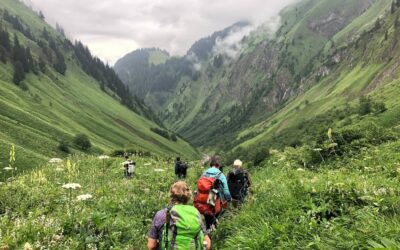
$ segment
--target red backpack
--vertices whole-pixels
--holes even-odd
[[[198,180],[197,185],[197,192],[194,198],[194,207],[196,207],[201,214],[213,216],[221,211],[221,207],[224,207],[223,203],[220,198],[220,194],[219,194],[221,183],[219,179],[222,172],[215,177],[209,177],[203,176]]]

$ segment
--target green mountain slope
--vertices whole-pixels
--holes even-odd
[[[195,56],[202,59],[192,61],[194,73],[178,77],[176,87],[168,91],[168,98],[164,99],[165,105],[154,106],[159,113],[162,121],[170,128],[177,131],[183,136],[198,146],[227,150],[242,142],[238,138],[239,133],[242,141],[260,132],[246,130],[255,124],[264,122],[289,101],[318,82],[315,77],[321,78],[327,73],[326,62],[335,56],[335,52],[350,42],[356,40],[365,29],[374,27],[376,19],[389,12],[392,1],[388,0],[336,1],[321,1],[305,0],[288,7],[281,12],[281,27],[275,33],[267,24],[248,35],[238,45],[239,56],[233,59],[226,53],[211,48],[205,57]],[[235,34],[234,30],[227,33]]]
[[[92,152],[110,151],[114,149],[132,148],[133,149],[167,155],[172,154],[181,154],[191,158],[197,155],[196,151],[187,143],[180,139],[175,142],[158,135],[149,129],[160,127],[141,115],[150,111],[138,101],[122,95],[125,89],[117,89],[124,86],[118,84],[118,78],[112,78],[112,72],[97,61],[96,66],[84,68],[84,59],[89,60],[87,55],[77,53],[79,47],[75,47],[59,33],[54,30],[29,9],[17,1],[8,0],[0,2],[1,29],[8,32],[13,47],[13,33],[17,36],[22,46],[30,49],[34,61],[38,62],[44,58],[45,68],[44,72],[34,69],[26,74],[25,78],[19,86],[13,83],[13,60],[10,51],[5,62],[0,62],[0,158],[1,166],[7,166],[9,149],[11,144],[16,144],[17,164],[20,170],[36,166],[52,157],[59,157],[65,154],[58,149],[59,141],[68,141],[73,152],[78,151],[72,142],[73,137],[80,132],[88,136],[94,145]],[[53,67],[54,55],[49,47],[50,56],[46,57],[41,43],[47,44],[44,34],[44,28],[49,38],[54,40],[65,59],[67,68],[64,75],[59,73]],[[5,15],[11,16],[21,24],[23,28],[16,28],[15,24],[5,20]]]
[[[265,143],[289,131],[291,136],[304,134],[304,124],[320,116],[357,106],[359,97],[367,95],[375,101],[384,103],[387,107],[388,111],[380,115],[375,121],[385,126],[394,127],[400,123],[397,113],[400,109],[400,105],[396,100],[400,90],[398,82],[400,70],[395,58],[399,57],[398,50],[398,41],[400,33],[398,29],[398,10],[392,14],[386,11],[386,15],[372,25],[353,40],[339,48],[333,49],[332,55],[327,57],[325,61],[311,74],[307,81],[309,81],[308,90],[291,99],[287,104],[269,118],[250,128],[243,131],[238,137],[237,143],[244,141],[241,146],[247,147],[259,143]],[[352,116],[348,116],[347,121],[358,118]],[[253,137],[250,141],[247,137]]]

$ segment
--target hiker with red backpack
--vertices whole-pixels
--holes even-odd
[[[192,195],[191,191],[185,181],[179,181],[172,185],[170,189],[170,203],[168,207],[157,212],[154,218],[148,236],[149,236],[147,246],[149,250],[168,249],[178,249],[208,250],[211,249],[211,240],[204,225],[200,214],[198,210],[192,206],[187,204]]]
[[[250,174],[245,170],[244,170],[242,166],[243,164],[241,160],[237,159],[238,160],[235,160],[233,164],[233,168],[228,174],[227,179],[228,185],[232,198],[232,203],[235,208],[236,208],[241,204],[243,203],[248,193],[249,188],[251,187],[251,183]]]
[[[231,201],[231,195],[228,187],[227,180],[224,174],[219,170],[220,164],[220,160],[218,156],[213,156],[210,160],[210,168],[206,170],[202,176],[197,183],[197,192],[194,199],[194,205],[198,210],[202,215],[203,213],[206,223],[206,227],[208,231],[212,231],[218,223],[218,218],[223,214],[224,210],[227,206],[227,203]]]

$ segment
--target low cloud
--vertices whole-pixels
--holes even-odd
[[[199,39],[209,35],[215,31],[223,29],[240,20],[247,20],[255,24],[259,24],[277,15],[282,8],[296,0],[193,0],[84,0],[23,0],[35,9],[43,11],[48,21],[53,24],[57,22],[62,25],[69,36],[82,41],[89,46],[93,53],[112,64],[120,57],[135,49],[145,47],[157,47],[167,50],[173,55],[184,55],[190,46]],[[236,39],[232,36],[231,41],[219,41],[228,45]]]
[[[248,36],[255,36],[260,35],[264,37],[271,37],[278,30],[281,25],[281,19],[279,15],[277,15],[262,23],[252,23],[251,25],[242,27],[237,27],[230,31],[229,35],[223,38],[217,38],[216,43],[213,50],[214,54],[221,54],[226,56],[231,59],[236,58],[245,47],[246,45],[243,41],[244,38]]]

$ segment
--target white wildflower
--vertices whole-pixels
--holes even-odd
[[[51,158],[49,161],[49,163],[61,163],[64,161],[60,158]]]
[[[164,172],[166,170],[162,169],[154,169],[155,172]]]
[[[80,189],[81,187],[81,185],[77,183],[67,183],[69,184],[64,184],[62,187],[66,189]]]
[[[93,198],[91,194],[85,194],[77,196],[77,200],[80,201],[85,201],[89,199],[92,199]]]
[[[31,244],[27,242],[27,243],[24,244],[23,250],[33,250],[33,248]]]
[[[379,188],[379,189],[374,191],[374,193],[376,196],[385,195],[387,194],[387,189],[385,188]]]
[[[323,150],[320,148],[314,148],[316,149],[312,149],[317,152],[319,152]]]
[[[98,156],[98,159],[104,160],[105,159],[109,159],[110,157],[106,155],[100,155],[102,156]]]

